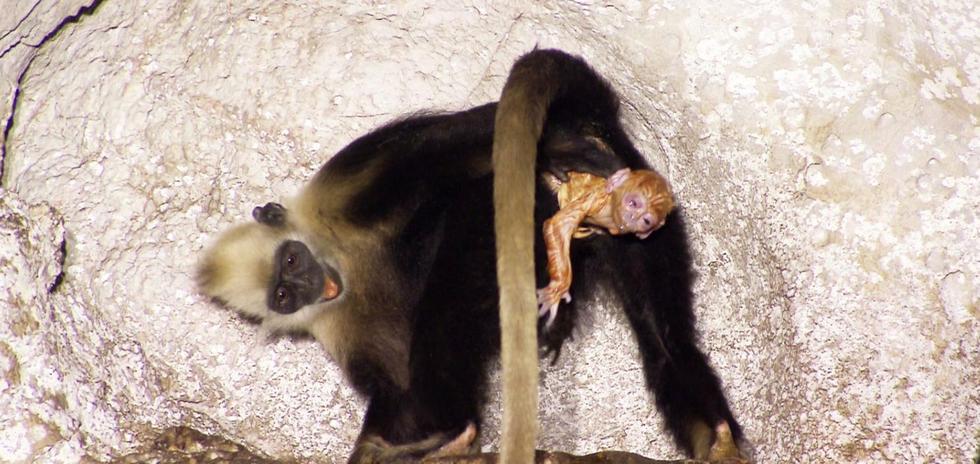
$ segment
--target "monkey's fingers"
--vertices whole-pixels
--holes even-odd
[[[537,296],[539,311],[539,316],[543,316],[546,311],[553,306],[557,306],[560,300],[553,291],[547,288],[537,290]]]
[[[543,315],[545,309],[555,302],[553,300],[550,296],[549,287],[544,287],[546,288],[537,289],[536,293],[538,306],[539,310],[539,316]]]
[[[548,315],[548,318],[545,324],[545,329],[550,329],[557,315],[558,309],[558,302],[549,307],[547,311]]]
[[[549,316],[546,322],[546,328],[550,327],[557,314],[558,302],[552,295],[548,287],[538,290],[538,297],[539,317]]]
[[[557,309],[558,303],[553,303],[545,301],[539,303],[539,318],[549,314],[556,313]]]
[[[559,304],[563,301],[567,303],[571,302],[571,298],[570,293],[566,290],[563,291],[550,283],[547,287],[537,290],[539,313],[539,317],[549,316],[545,324],[545,329],[550,328],[557,315]]]

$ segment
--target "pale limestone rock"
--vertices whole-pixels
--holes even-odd
[[[760,462],[962,462],[975,451],[980,419],[980,226],[980,26],[973,1],[914,2],[897,6],[849,2],[641,2],[451,3],[416,0],[357,5],[150,0],[142,5],[106,1],[91,15],[59,27],[82,3],[15,1],[16,19],[0,19],[0,60],[7,121],[15,89],[20,91],[4,153],[1,218],[0,264],[5,312],[0,315],[0,453],[17,461],[69,462],[85,455],[103,459],[131,452],[166,427],[180,424],[223,435],[270,456],[342,461],[356,435],[363,406],[322,351],[310,340],[269,337],[195,293],[190,277],[198,252],[219,229],[247,217],[252,206],[292,193],[339,147],[392,117],[422,108],[457,109],[495,99],[512,59],[539,43],[585,55],[624,95],[624,116],[639,146],[667,174],[688,214],[698,272],[698,309],[705,348],[719,371]],[[642,384],[635,348],[621,316],[599,306],[555,367],[545,367],[539,446],[581,453],[615,447],[660,457],[677,455]],[[496,447],[500,402],[496,392],[487,411],[485,447]],[[52,294],[47,291],[58,274],[61,241],[67,250],[63,281]]]
[[[51,292],[59,286],[64,254],[62,247],[65,230],[61,219],[51,207],[41,204],[30,207],[15,199],[11,193],[0,189],[0,286],[0,304],[4,309],[0,314],[0,399],[0,454],[5,462],[22,463],[50,460],[57,456],[78,457],[82,450],[73,430],[76,419],[71,412],[62,370],[60,366],[58,337],[50,333],[51,321],[61,319],[61,315],[56,314]]]
[[[45,42],[46,38],[59,29],[66,19],[75,16],[87,3],[80,0],[15,0],[4,3],[0,17],[0,84],[2,88],[0,120],[4,122],[2,126],[6,128],[11,117],[14,100],[22,78],[39,52],[39,45]],[[0,136],[0,142],[4,141],[5,131]]]

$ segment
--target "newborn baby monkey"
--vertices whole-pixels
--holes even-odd
[[[672,193],[666,180],[654,170],[631,170],[625,167],[611,175],[608,179],[585,173],[569,172],[567,182],[555,184],[560,210],[544,222],[543,233],[548,259],[547,265],[550,281],[546,287],[538,290],[539,316],[549,315],[545,327],[550,327],[556,316],[559,301],[572,301],[569,292],[571,284],[570,242],[573,237],[580,238],[605,230],[614,235],[631,233],[642,240],[664,224],[666,217],[674,207]]]

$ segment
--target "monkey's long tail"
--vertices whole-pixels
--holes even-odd
[[[590,93],[609,91],[608,85],[580,59],[556,50],[535,50],[522,57],[514,64],[503,90],[496,112],[492,154],[494,175],[494,197],[497,274],[500,293],[501,354],[503,377],[503,424],[500,462],[508,464],[533,463],[537,428],[538,394],[537,318],[534,257],[534,216],[535,168],[537,148],[550,108],[558,101],[576,111],[583,100],[577,100],[580,90],[585,101]],[[583,106],[583,112],[597,111]]]

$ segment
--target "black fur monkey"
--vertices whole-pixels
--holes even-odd
[[[538,242],[534,270],[540,286],[546,279],[539,224],[558,209],[553,195],[541,178],[534,185],[534,172],[578,170],[606,176],[622,167],[637,169],[648,167],[619,124],[618,98],[605,81],[579,59],[557,51],[536,50],[516,62],[499,106],[491,104],[452,114],[415,116],[390,123],[356,140],[335,155],[297,195],[282,205],[270,203],[253,211],[256,220],[227,230],[205,253],[197,277],[203,291],[275,330],[309,332],[326,348],[358,391],[369,398],[364,423],[350,462],[389,462],[467,450],[480,426],[479,412],[485,396],[486,366],[500,348],[494,232],[487,226],[493,219],[493,183],[520,203],[535,198],[532,222],[524,215],[515,225]],[[693,457],[719,458],[736,453],[741,431],[730,410],[719,381],[696,344],[691,295],[692,273],[681,211],[676,210],[662,228],[645,240],[597,236],[573,243],[574,294],[582,296],[561,310],[552,327],[538,336],[547,351],[558,354],[577,318],[579,304],[601,287],[612,291],[625,311],[639,343],[647,382],[678,445]],[[502,440],[514,449],[533,447],[533,442],[509,429]],[[490,148],[517,155],[509,171],[497,156],[492,174]],[[530,265],[526,250],[515,259],[526,275]],[[531,314],[535,314],[534,281],[527,283]],[[532,170],[535,148],[540,151],[538,171]]]

